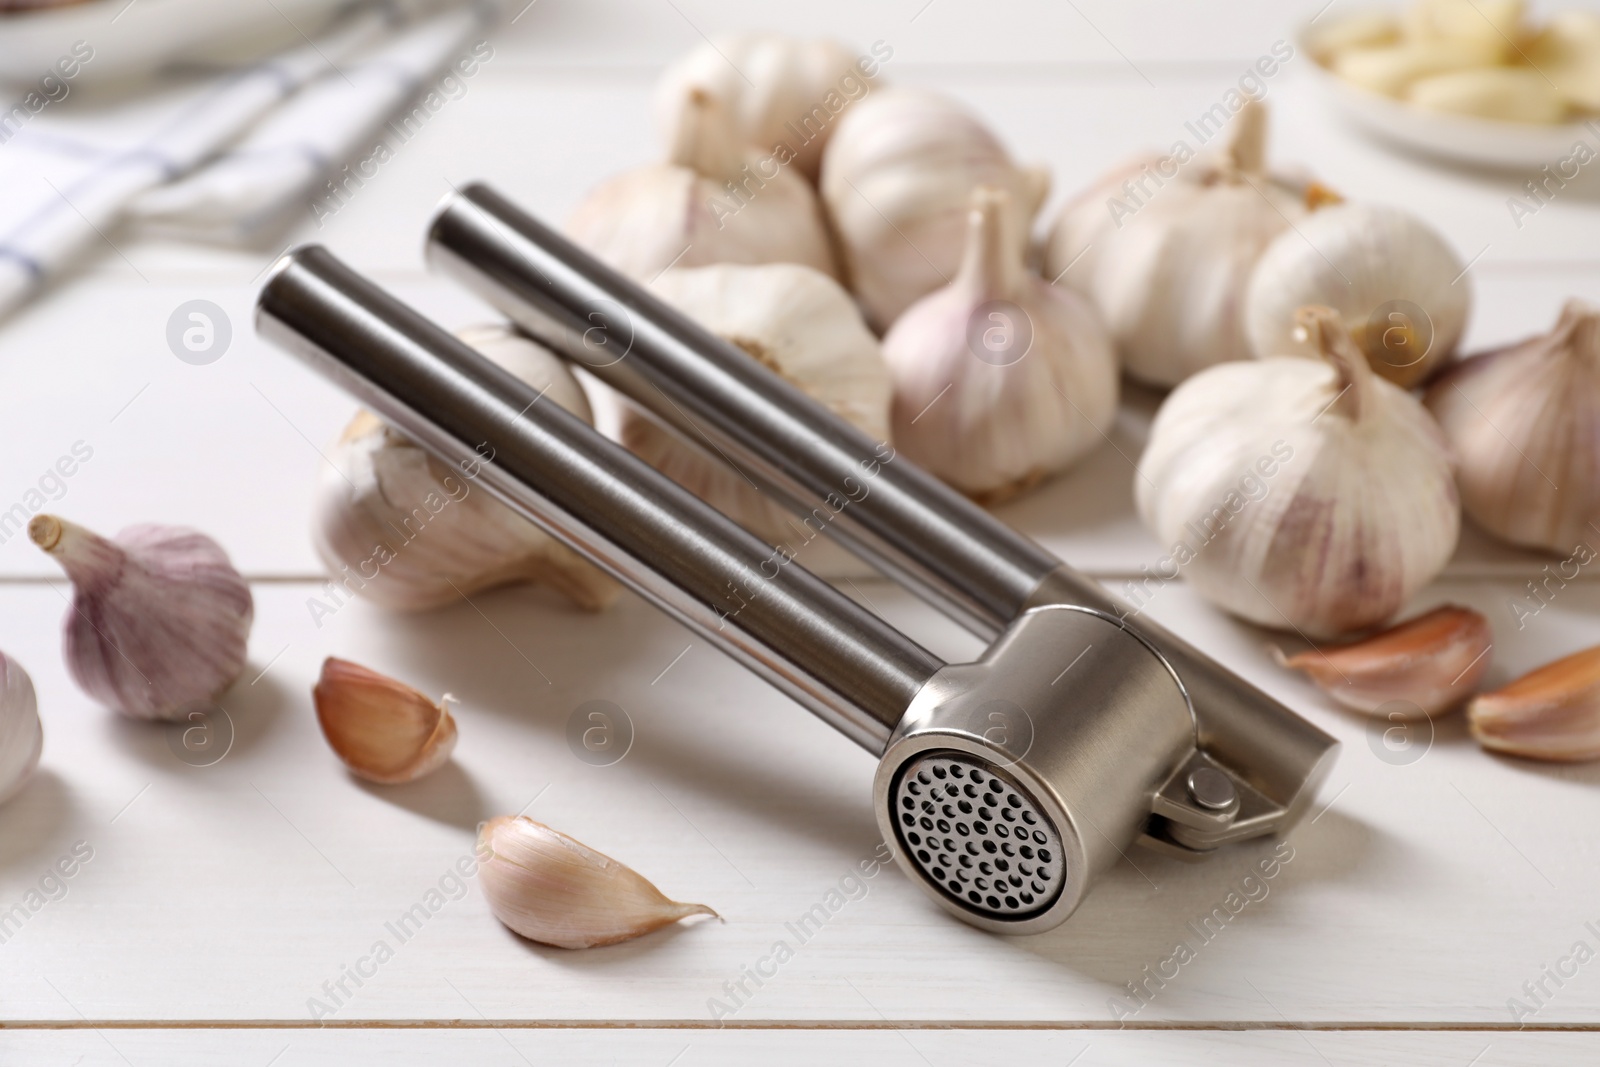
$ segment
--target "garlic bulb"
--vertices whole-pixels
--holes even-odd
[[[18,793],[37,767],[42,751],[43,736],[34,687],[26,671],[12,659],[0,653],[0,805]]]
[[[1446,564],[1458,539],[1459,511],[1448,449],[1434,421],[1412,396],[1374,374],[1330,308],[1307,308],[1298,319],[1315,340],[1322,362],[1290,357],[1224,364],[1201,373],[1174,391],[1157,412],[1135,482],[1137,507],[1145,524],[1170,551],[1161,568],[1184,573],[1202,595],[1245,620],[1318,638],[1359,630],[1385,622]]]
[[[889,439],[890,380],[877,340],[866,327],[853,300],[835,281],[816,271],[795,265],[738,266],[722,265],[666,272],[650,286],[656,295],[829,408],[877,442]],[[751,485],[744,475],[627,404],[619,411],[618,434],[625,446],[665,474],[770,543],[798,552],[807,568],[823,574],[863,573],[849,553],[819,536],[836,509],[799,518]]]
[[[1488,621],[1481,613],[1468,608],[1446,605],[1355,643],[1336,648],[1314,649],[1289,658],[1274,647],[1273,654],[1281,666],[1306,673],[1314,683],[1342,706],[1367,714],[1412,718],[1431,717],[1453,710],[1475,692],[1489,665],[1493,638]]]
[[[1213,158],[1204,160],[1170,157],[1166,170],[1142,169],[1139,184],[1107,204],[1107,215],[1115,225],[1084,231],[1077,212],[1059,222],[1046,248],[1045,275],[1053,279],[1068,267],[1087,241],[1099,245],[1088,268],[1079,263],[1063,280],[1091,295],[1104,317],[1127,373],[1147,383],[1169,387],[1207,366],[1249,356],[1242,326],[1243,295],[1252,269],[1265,247],[1327,196],[1319,186],[1277,177],[1265,171],[1266,114],[1263,105],[1247,101],[1227,131],[1227,141]]]
[[[418,779],[443,765],[454,749],[457,738],[456,725],[446,706],[452,699],[447,693],[438,705],[413,688],[355,663],[331,657],[326,659],[312,694],[318,721],[330,746],[354,775],[379,783],[396,784]]]
[[[1024,238],[1049,188],[1048,173],[1041,168],[1017,168],[995,135],[964,109],[941,95],[921,90],[893,88],[878,91],[854,106],[840,123],[824,154],[820,187],[845,258],[845,272],[873,327],[881,333],[915,300],[949,282],[961,260],[970,194],[979,185],[995,186],[1010,192],[1015,208],[1011,216],[1018,238]]]
[[[722,104],[706,90],[689,91],[667,161],[632,170],[602,183],[581,202],[568,221],[567,233],[578,243],[623,273],[648,281],[669,267],[688,267],[716,263],[797,263],[837,276],[832,248],[816,195],[805,178],[778,163],[769,153],[749,148],[734,131]]]
[[[479,828],[478,844],[484,892],[494,916],[520,936],[570,950],[607,945],[634,938],[694,915],[717,916],[709,906],[674,902],[629,867],[525,816],[493,818]]]
[[[1114,351],[1093,307],[1075,292],[1048,283],[1028,271],[1009,196],[999,189],[981,185],[972,195],[965,254],[953,282],[916,302],[897,320],[884,340],[884,355],[894,380],[893,441],[908,457],[957,488],[987,503],[1004,499],[1068,467],[1104,440],[1117,413],[1118,373]]]
[[[1487,749],[1527,758],[1568,762],[1600,758],[1600,646],[1580,651],[1535,670],[1499,690],[1477,696],[1468,707],[1469,726],[1474,737]]]
[[[736,132],[748,144],[774,156],[814,182],[820,168],[822,150],[842,113],[870,90],[881,61],[893,55],[892,47],[878,41],[871,56],[856,57],[840,43],[829,39],[801,40],[774,33],[746,33],[705,42],[668,67],[658,83],[654,102],[662,129],[677,130],[690,90],[698,86],[724,102],[733,118]]]
[[[1471,303],[1464,265],[1438,232],[1405,211],[1392,207],[1362,204],[1341,204],[1320,209],[1272,242],[1254,266],[1245,301],[1245,320],[1251,348],[1256,356],[1300,354],[1316,358],[1309,341],[1296,341],[1295,312],[1309,304],[1335,309],[1372,366],[1383,377],[1407,387],[1422,381],[1452,356],[1465,327]]]
[[[64,657],[73,679],[87,694],[116,711],[137,719],[181,720],[194,710],[207,710],[243,671],[254,609],[250,588],[215,541],[194,529],[146,524],[128,527],[111,540],[52,515],[39,514],[28,523],[29,538],[62,566],[73,585],[73,599],[64,620]]]
[[[1566,554],[1595,535],[1595,523],[1600,521],[1600,310],[1571,299],[1551,332],[1463,361],[1450,368],[1428,391],[1425,402],[1438,420],[1458,459],[1458,479],[1464,511],[1485,529],[1511,543]]]
[[[494,497],[474,480],[491,456],[449,467],[370,414],[362,411],[347,427],[320,473],[315,508],[314,544],[332,575],[336,605],[347,595],[359,595],[394,610],[421,611],[443,606],[485,589],[522,580],[550,586],[584,609],[601,610],[619,594],[617,583]],[[542,393],[541,403],[556,403],[592,424],[593,416],[580,385],[561,361],[541,346],[506,327],[493,324],[461,330],[461,339]],[[313,614],[334,610],[313,600]]]

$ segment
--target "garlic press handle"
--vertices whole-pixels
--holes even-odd
[[[862,463],[891,454],[848,423],[483,185],[476,183],[445,199],[430,229],[426,250],[430,264],[458,279],[555,352],[586,369],[715,457],[732,463],[800,515],[823,514],[829,535],[978,634],[992,639],[1028,609],[1052,605],[1081,605],[1117,618],[1166,658],[1194,706],[1199,745],[1256,807],[1221,820],[1207,814],[1181,780],[1155,802],[1156,823],[1174,830],[1153,842],[1195,853],[1235,839],[1284,830],[1301,815],[1333,764],[1335,740],[1164,628],[1134,614],[1092,581],[901,456],[879,462],[869,480],[861,481]]]
[[[878,756],[916,694],[944,664],[937,657],[672,482],[582,421],[353,271],[320,246],[295,249],[277,264],[258,298],[257,325],[261,333],[339,384],[436,455],[679,620]]]

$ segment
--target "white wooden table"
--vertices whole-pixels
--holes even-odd
[[[1273,844],[1242,846],[1196,867],[1135,853],[1066,925],[1041,937],[998,939],[951,920],[894,870],[879,875],[728,1021],[713,1021],[710,1002],[876,845],[868,756],[631,596],[603,616],[576,615],[535,590],[502,591],[426,617],[397,618],[356,603],[317,625],[307,607],[321,576],[308,541],[309,487],[352,402],[253,336],[249,308],[272,249],[228,253],[117,237],[119,247],[0,330],[0,511],[80,440],[94,451],[50,509],[108,532],[138,520],[195,524],[217,536],[256,585],[250,669],[225,701],[237,734],[225,759],[204,768],[177,759],[164,729],[121,722],[75,690],[59,661],[64,586],[52,564],[20,536],[0,543],[0,646],[33,673],[48,733],[39,777],[0,813],[0,910],[20,900],[80,841],[93,857],[0,948],[0,1064],[459,1062],[800,1063],[867,1056],[882,1064],[1231,1062],[1487,1064],[1593,1063],[1600,1054],[1600,962],[1563,981],[1519,1028],[1506,1004],[1581,941],[1600,949],[1600,768],[1541,766],[1487,757],[1452,719],[1407,759],[1381,758],[1372,731],[1269,663],[1262,633],[1225,620],[1179,585],[1162,591],[1149,610],[1344,741],[1344,754],[1267,898],[1250,906],[1134,1016],[1120,1020],[1111,1002],[1164,957]],[[894,46],[886,78],[943,88],[978,107],[1022,157],[1051,165],[1059,198],[1133,150],[1163,146],[1322,0],[1195,5],[1177,0],[741,4],[731,0],[544,0],[498,37],[488,66],[324,228],[303,230],[450,326],[484,316],[483,307],[422,269],[418,242],[431,206],[453,185],[482,177],[543,216],[560,219],[591,182],[655,154],[647,97],[661,63],[711,33],[756,24]],[[1322,112],[1293,60],[1270,86],[1277,157],[1305,162],[1349,197],[1403,203],[1437,225],[1474,266],[1473,347],[1544,329],[1568,294],[1600,299],[1600,189],[1588,174],[1518,230],[1504,205],[1522,178],[1453,172],[1381,151]],[[676,898],[709,902],[725,917],[584,954],[545,949],[508,934],[470,883],[323,1021],[309,1008],[469,851],[478,820],[527,811],[634,866]],[[406,788],[366,787],[343,773],[314,726],[308,689],[326,655],[346,656],[459,699],[460,747],[447,769]],[[1137,456],[1153,400],[1134,395],[1112,448],[1003,515],[1114,587],[1159,554],[1132,514],[1128,456]],[[1519,632],[1509,605],[1543,562],[1468,535],[1452,571],[1421,599],[1476,605],[1496,626],[1494,684],[1600,639],[1600,586],[1580,579]],[[576,705],[600,697],[623,706],[637,729],[633,750],[612,767],[587,766],[567,749],[564,726]],[[200,368],[174,359],[163,338],[171,310],[199,297],[225,308],[235,336],[224,359]],[[870,604],[948,658],[972,653],[975,642],[890,585],[862,583]]]

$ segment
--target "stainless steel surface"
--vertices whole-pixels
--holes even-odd
[[[1085,606],[1122,620],[1167,658],[1193,703],[1202,747],[1250,790],[1260,806],[1233,831],[1260,834],[1284,830],[1300,817],[1331,767],[1337,744],[1331,737],[1160,626],[1133,614],[1113,596],[900,456],[883,463],[875,443],[744,355],[698,327],[490,190],[477,184],[447,199],[429,230],[429,262],[462,281],[551,348],[588,369],[721,461],[731,462],[802,515],[833,494],[851,496],[827,529],[838,540],[984,637],[993,637],[1029,608],[1055,604]],[[1213,840],[1213,831],[1190,827],[1181,833],[1190,840]]]
[[[916,876],[939,904],[973,924],[996,932],[1029,933],[1051,928],[1073,912],[1095,880],[1150,828],[1152,798],[1195,756],[1193,719],[1186,697],[1165,661],[1117,620],[1088,610],[1056,606],[1030,610],[1009,627],[977,663],[947,665],[920,693],[895,732],[879,766],[874,785],[880,828],[903,867]],[[925,862],[903,831],[904,798],[899,786],[930,757],[969,759],[987,772],[1004,774],[1024,806],[1054,832],[1058,845],[1050,849],[1052,874],[1061,879],[1048,900],[1036,894],[1035,907],[991,905],[985,892],[977,903],[948,889],[949,879],[934,876],[933,850]]]
[[[482,185],[472,185],[447,199],[430,228],[427,250],[430,263],[466,284],[532,335],[629,397],[695,443],[734,465],[804,515],[830,498],[848,500],[825,525],[831,536],[987,637],[1009,624],[1058,561],[1030,541],[995,522],[944,484],[898,456],[885,462],[878,443],[722,341]]]
[[[920,756],[902,767],[890,792],[899,845],[932,884],[959,905],[998,919],[1021,919],[1046,911],[1055,901],[1065,884],[1065,866],[1060,837],[1050,819],[1025,790],[995,764],[962,754],[939,751]]]
[[[1225,774],[1215,768],[1199,767],[1187,776],[1186,783],[1189,794],[1201,807],[1213,811],[1225,811],[1236,805],[1238,798],[1237,792]]]
[[[539,403],[539,393],[352,271],[320,247],[305,247],[283,257],[260,293],[257,318],[261,332],[326,374],[434,453],[480,480],[487,489],[876,754],[925,682],[944,665],[939,659],[553,403]]]

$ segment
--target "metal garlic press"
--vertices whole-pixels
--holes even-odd
[[[819,404],[483,186],[471,186],[444,202],[427,237],[429,263],[468,286],[550,349],[614,388],[720,463],[730,463],[814,527],[991,642],[977,662],[947,663],[795,562],[793,550],[767,544],[357,273],[316,245],[283,256],[259,294],[257,327],[448,463],[481,463],[480,481],[501,499],[880,758],[872,791],[878,822],[900,866],[949,912],[988,931],[1019,934],[1049,929],[1070,915],[1099,876],[1135,842],[1193,860],[1230,843],[1285,831],[1300,817],[1333,763],[1336,741],[1167,631],[1131,613],[1092,581]]]

